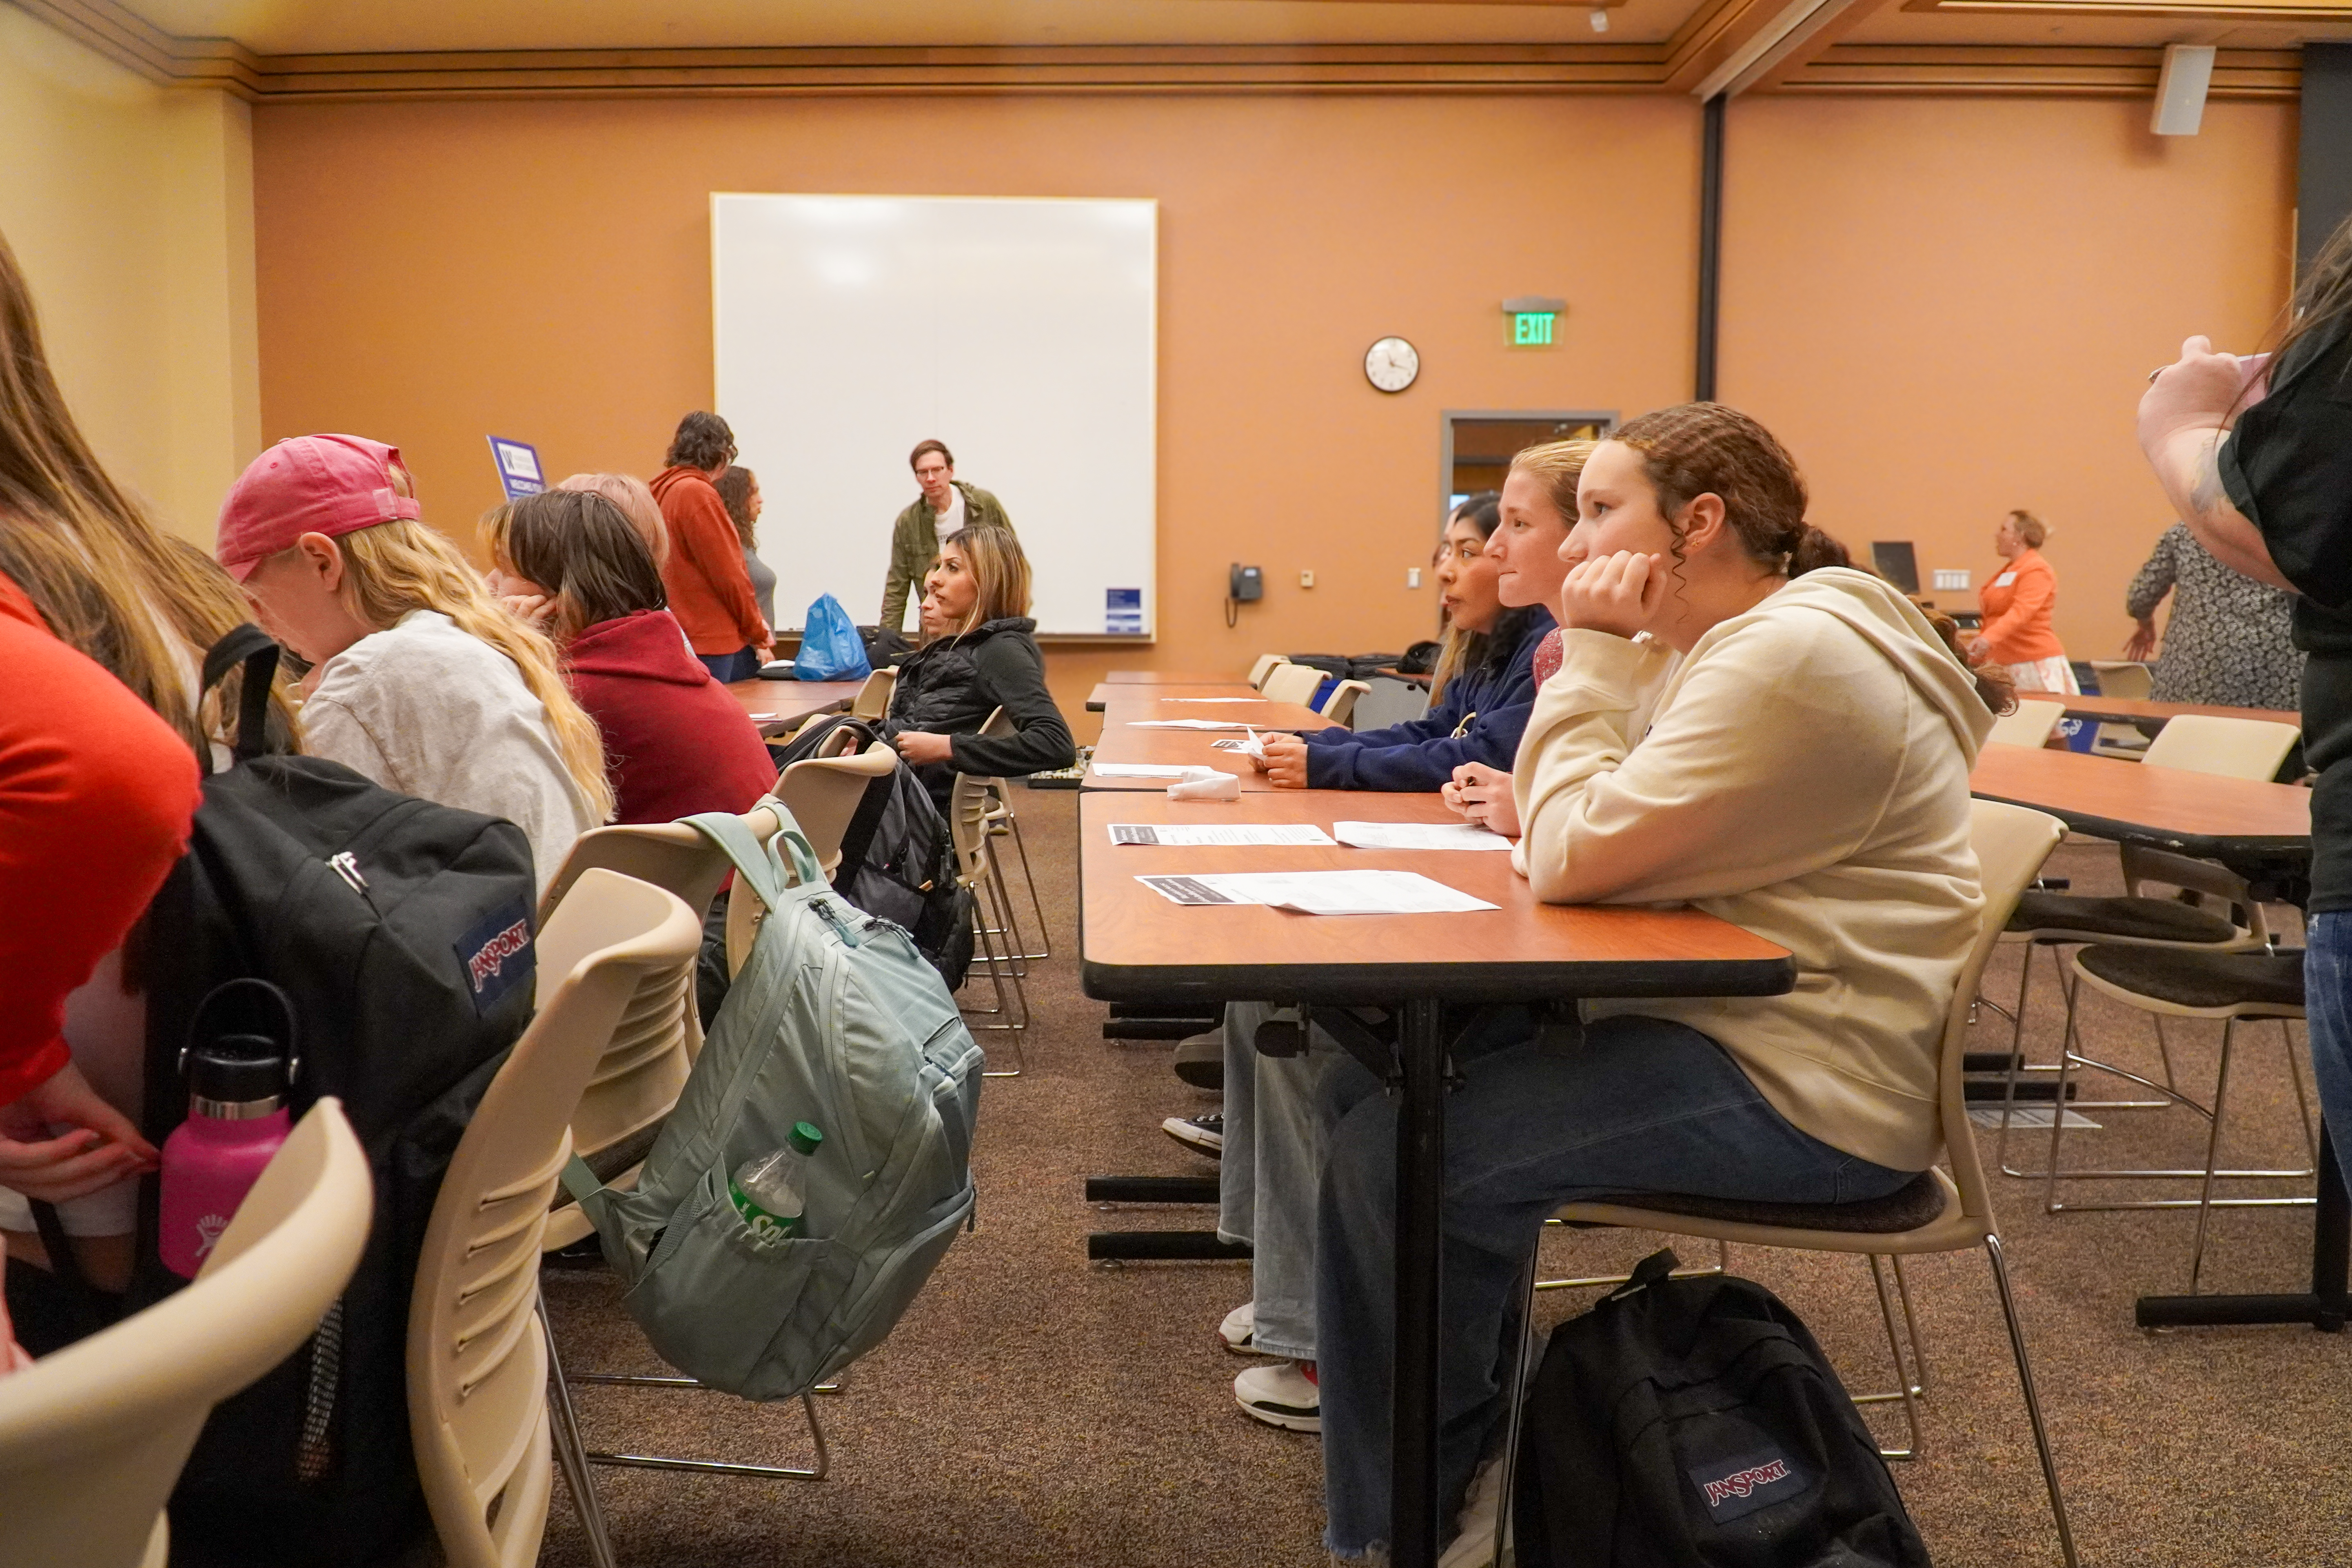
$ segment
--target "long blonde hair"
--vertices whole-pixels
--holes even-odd
[[[951,636],[960,636],[990,620],[1026,616],[1032,597],[1031,568],[1013,530],[991,524],[980,524],[958,530],[942,542],[941,548],[959,547],[979,587],[972,605]]]
[[[609,819],[615,805],[598,728],[563,683],[553,643],[501,610],[465,557],[444,536],[420,521],[393,519],[338,537],[345,566],[341,594],[352,613],[370,626],[388,629],[411,612],[423,608],[446,616],[459,629],[485,642],[514,663],[530,692],[542,703],[564,767],[592,805],[596,821]],[[404,476],[394,470],[396,489]]]
[[[30,293],[13,253],[0,238],[0,570],[24,591],[56,636],[100,664],[172,725],[202,757],[216,725],[191,704],[189,676],[173,637],[195,658],[250,616],[243,595],[222,569],[195,546],[162,532],[135,498],[110,479],[77,426],[47,363]],[[273,687],[273,730],[288,744],[296,731],[281,683]],[[241,675],[231,673],[218,710],[235,714]]]

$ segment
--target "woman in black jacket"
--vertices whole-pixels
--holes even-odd
[[[1047,689],[1030,607],[1030,567],[1012,530],[982,524],[950,534],[926,578],[919,615],[924,644],[902,660],[884,731],[944,811],[957,773],[1010,777],[1070,766],[1076,756],[1071,732]],[[985,737],[978,731],[1000,707],[1014,732]]]

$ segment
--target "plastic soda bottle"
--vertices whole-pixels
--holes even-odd
[[[821,1130],[803,1121],[793,1126],[785,1147],[745,1161],[735,1172],[729,1187],[730,1197],[739,1215],[756,1235],[782,1239],[800,1232],[804,1213],[808,1163],[823,1141]]]

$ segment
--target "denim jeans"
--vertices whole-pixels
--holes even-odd
[[[757,678],[761,666],[756,649],[747,647],[730,654],[711,656],[696,655],[715,680],[723,685]]]
[[[1467,1062],[1446,1108],[1441,1357],[1438,1398],[1439,1494],[1449,1520],[1505,1408],[1502,1396],[1520,1274],[1547,1217],[1560,1203],[1617,1192],[1643,1191],[1802,1203],[1855,1202],[1891,1194],[1914,1176],[1843,1152],[1795,1128],[1765,1100],[1729,1056],[1707,1036],[1676,1022],[1620,1015],[1587,1026],[1580,1044],[1530,1040]],[[1395,1107],[1387,1094],[1370,1094],[1339,1105],[1318,1207],[1318,1321],[1328,1547],[1340,1557],[1360,1557],[1388,1542],[1395,1245]]]
[[[1256,1027],[1279,1011],[1265,1003],[1233,1003],[1224,1010],[1224,1144],[1220,1164],[1220,1237],[1253,1246],[1254,1347],[1262,1353],[1302,1361],[1315,1361],[1316,1206],[1328,1129],[1321,1110],[1347,1079],[1357,1080],[1352,1099],[1378,1088],[1370,1075],[1320,1029],[1309,1030],[1307,1055],[1292,1058],[1261,1058],[1254,1047]]]
[[[2305,973],[2307,1037],[2323,1113],[2346,1184],[2352,1188],[2352,911],[2327,911],[2311,917],[2307,930]]]

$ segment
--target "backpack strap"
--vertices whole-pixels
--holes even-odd
[[[202,691],[208,693],[225,679],[231,669],[242,666],[245,671],[235,751],[237,761],[250,761],[263,755],[267,737],[268,702],[279,659],[279,646],[257,626],[247,622],[230,630],[205,653],[201,670]],[[209,754],[203,758],[205,773],[210,773]]]
[[[575,1201],[584,1205],[588,1199],[604,1190],[604,1184],[583,1159],[574,1153],[570,1155],[561,1176],[562,1184]]]
[[[708,813],[682,819],[728,856],[752,890],[771,910],[779,907],[783,894],[779,874],[787,857],[794,879],[804,885],[824,885],[824,879],[813,848],[787,806],[774,796],[764,797],[756,809],[765,808],[777,816],[782,826],[768,846],[763,847],[737,816],[728,813]]]

